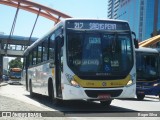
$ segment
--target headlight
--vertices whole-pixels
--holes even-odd
[[[78,83],[76,81],[72,80],[71,83],[72,86],[76,87],[80,87]]]
[[[66,73],[66,77],[70,84],[75,87],[80,87],[80,85],[75,81],[73,76],[71,75]]]
[[[130,74],[130,79],[127,84],[127,86],[129,86],[136,83],[135,77],[136,79],[136,73],[135,73],[131,75]]]
[[[159,85],[160,84],[156,83],[152,85],[155,87]]]
[[[134,81],[130,80],[129,81],[127,84],[127,86],[130,86],[133,82]]]

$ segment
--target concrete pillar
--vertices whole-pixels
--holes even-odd
[[[0,53],[0,81],[2,81],[3,68],[3,57]]]
[[[156,36],[158,31],[157,32],[158,22],[158,6],[159,8],[158,4],[159,0],[155,0],[154,3],[155,1],[154,8],[154,19],[153,32],[153,36]]]

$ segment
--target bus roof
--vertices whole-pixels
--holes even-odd
[[[63,19],[62,22],[69,20],[93,20],[102,21],[106,21],[119,22],[127,22],[127,23],[129,22],[124,20],[110,19],[106,19],[92,18],[65,18],[67,19]]]
[[[136,52],[140,52],[153,53],[159,53],[160,51],[160,49],[154,48],[141,47],[137,48],[139,49],[135,49]]]

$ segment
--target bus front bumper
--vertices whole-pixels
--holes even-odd
[[[19,85],[21,83],[21,79],[9,79],[8,84],[18,83]]]
[[[110,99],[119,98],[133,98],[135,97],[136,89],[136,84],[132,84],[131,86],[127,87],[111,88],[82,88],[80,87],[78,88],[70,85],[64,84],[64,87],[62,91],[63,99],[66,100],[80,100],[84,99],[89,100],[100,100],[99,97],[99,96],[104,95],[109,95],[110,97]]]

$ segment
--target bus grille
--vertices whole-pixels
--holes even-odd
[[[112,97],[116,97],[120,95],[121,94],[123,90],[121,89],[117,90],[85,90],[85,92],[89,98],[90,97],[97,98],[98,96],[99,95],[104,94],[108,94]]]

